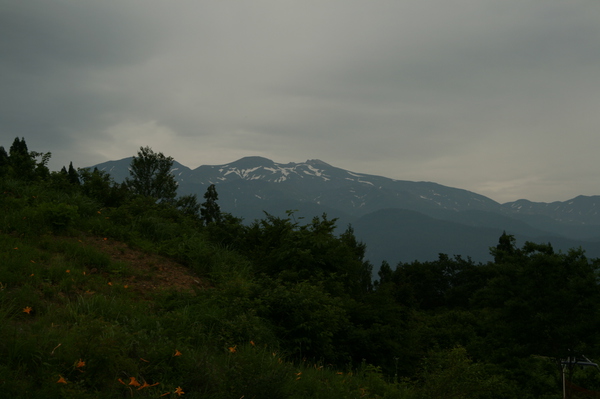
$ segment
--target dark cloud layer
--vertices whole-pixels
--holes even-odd
[[[258,0],[253,2],[126,0],[81,1],[5,0],[0,7],[0,78],[2,117],[0,121],[1,145],[8,146],[16,136],[25,137],[31,149],[53,152],[51,167],[57,169],[72,160],[77,167],[133,155],[141,145],[148,145],[191,167],[225,163],[246,155],[261,155],[282,163],[316,158],[347,169],[409,180],[427,180],[475,191],[502,202],[522,198],[543,201],[565,200],[580,194],[599,194],[595,159],[600,140],[600,78],[600,3],[589,1],[446,1]]]

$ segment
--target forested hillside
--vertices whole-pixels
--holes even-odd
[[[382,264],[377,276],[372,275],[373,266],[363,258],[367,247],[356,239],[351,228],[336,236],[336,221],[319,214],[310,220],[298,218],[292,210],[284,218],[270,215],[249,224],[220,210],[217,191],[210,185],[204,197],[178,196],[169,172],[173,159],[144,147],[133,157],[130,178],[118,184],[106,172],[66,167],[53,173],[46,167],[51,154],[29,151],[24,139],[15,139],[8,151],[0,147],[0,395],[11,398],[113,398],[136,397],[242,398],[563,398],[562,360],[593,362],[600,357],[598,259],[588,259],[582,251],[555,252],[550,243],[517,245],[509,232],[499,237],[497,246],[490,248],[493,261],[483,264],[441,254],[435,262],[395,263],[393,258]],[[579,392],[571,384],[600,391],[600,372],[594,367],[571,367],[564,367],[569,394]]]

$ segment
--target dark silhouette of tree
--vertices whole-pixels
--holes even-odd
[[[130,173],[131,179],[126,179],[127,184],[134,194],[153,198],[157,201],[162,202],[171,202],[176,198],[177,183],[171,172],[173,164],[173,157],[167,157],[161,153],[155,153],[149,146],[140,148],[137,156],[133,158],[130,167]]]
[[[80,185],[80,182],[79,177],[77,172],[74,168],[72,162],[70,162],[69,167],[67,172],[68,180],[71,184],[78,185]]]
[[[13,173],[15,176],[26,179],[30,179],[34,177],[36,165],[35,159],[31,156],[24,138],[19,139],[17,136],[13,142],[9,150],[9,163]]]
[[[220,222],[222,217],[220,208],[218,204],[217,205],[218,195],[215,185],[211,184],[204,195],[205,202],[202,205],[200,210],[201,218],[206,224],[213,223],[213,222],[218,223]]]
[[[1,177],[5,176],[8,172],[10,163],[9,156],[4,147],[0,145],[0,177]]]

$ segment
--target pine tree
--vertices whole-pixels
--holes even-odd
[[[202,204],[200,212],[201,214],[201,219],[207,224],[214,222],[219,223],[222,217],[220,208],[217,202],[218,198],[218,194],[214,184],[211,184],[204,195],[206,201]]]
[[[10,163],[8,154],[3,146],[0,146],[0,177],[3,177],[7,175]]]
[[[77,172],[74,168],[72,162],[70,162],[69,167],[67,173],[68,179],[70,183],[76,185],[80,185],[80,182],[79,177]]]
[[[24,138],[19,139],[17,136],[14,141],[9,150],[9,163],[13,174],[21,178],[30,179],[34,177],[36,165],[35,159],[31,156]]]

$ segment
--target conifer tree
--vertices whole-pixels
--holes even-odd
[[[0,177],[1,177],[5,176],[8,172],[9,164],[9,158],[8,154],[3,146],[0,146]]]
[[[19,139],[17,136],[14,141],[9,150],[9,163],[14,175],[22,178],[29,179],[35,175],[35,171],[36,163],[34,158],[30,154],[24,138]]]
[[[221,220],[221,211],[219,205],[217,204],[218,196],[216,189],[214,184],[211,184],[204,195],[205,201],[202,205],[200,211],[201,215],[201,219],[207,224],[214,222],[219,223]]]
[[[77,171],[74,168],[72,162],[70,162],[69,167],[67,173],[69,182],[72,184],[76,185],[80,185],[80,182]]]

